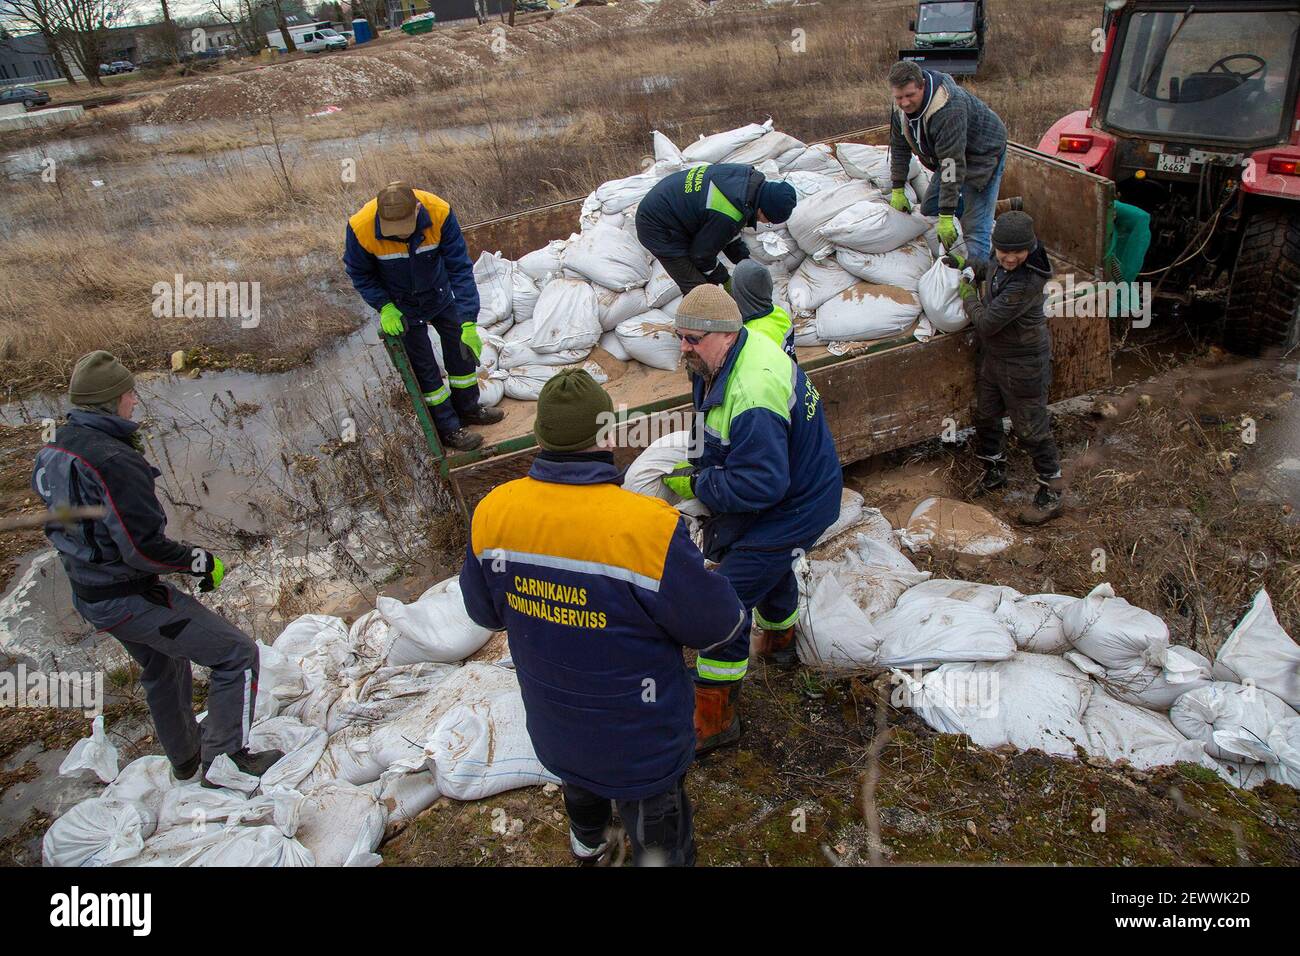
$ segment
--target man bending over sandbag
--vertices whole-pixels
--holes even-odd
[[[636,216],[637,238],[659,261],[684,294],[703,284],[723,285],[729,280],[728,268],[717,260],[722,253],[734,264],[749,257],[749,251],[739,232],[758,223],[785,223],[794,210],[798,195],[788,183],[770,182],[751,165],[722,163],[697,166],[668,175],[654,186],[639,203]]]
[[[798,615],[798,586],[793,564],[839,516],[842,474],[819,394],[803,373],[771,338],[744,328],[737,305],[721,288],[709,284],[692,290],[679,304],[674,325],[692,384],[695,413],[704,417],[704,441],[698,457],[682,463],[662,481],[682,499],[698,498],[712,513],[703,526],[704,556],[716,561],[761,630],[757,651],[782,667],[796,663],[795,626]],[[738,700],[750,653],[749,626],[725,646],[703,652],[697,658],[695,721],[699,753],[737,740],[741,733]]]
[[[525,707],[527,728],[540,762],[562,780],[573,854],[586,865],[601,861],[615,845],[610,837],[611,801],[616,801],[638,864],[691,865],[695,858],[691,806],[684,787],[685,774],[694,757],[691,684],[681,652],[684,645],[705,653],[743,633],[748,618],[728,580],[706,568],[681,515],[665,501],[623,490],[611,450],[613,406],[610,396],[582,369],[565,368],[540,390],[534,432],[541,449],[526,477],[498,486],[476,507],[460,581],[466,609],[475,623],[495,630],[506,629]]]
[[[1010,211],[998,218],[992,232],[993,260],[971,260],[968,267],[960,255],[945,256],[945,264],[967,269],[959,288],[964,307],[977,336],[977,388],[975,421],[977,454],[985,469],[980,489],[987,492],[1003,487],[1007,482],[1006,437],[1001,421],[1008,414],[1019,440],[1031,456],[1038,478],[1038,490],[1031,506],[1019,514],[1019,521],[1036,526],[1057,517],[1062,509],[1063,484],[1057,447],[1053,439],[1047,406],[1051,383],[1051,340],[1045,312],[1045,285],[1053,273],[1046,249],[1036,238],[1032,217],[1021,211]]]

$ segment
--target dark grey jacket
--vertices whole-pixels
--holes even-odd
[[[1052,267],[1044,246],[1038,241],[1021,267],[1009,272],[998,265],[995,260],[971,260],[969,264],[975,273],[976,282],[982,284],[982,293],[964,300],[964,308],[976,332],[981,349],[987,355],[1000,358],[1050,355],[1051,341],[1044,306],[1046,298],[1044,288],[1052,275]]]
[[[164,573],[180,572],[201,576],[195,569],[196,555],[207,554],[165,536],[166,517],[154,491],[154,479],[160,474],[129,441],[138,424],[119,417],[75,408],[52,442],[41,449],[35,459],[32,486],[48,506],[104,506],[107,515],[99,520],[84,520],[72,526],[50,524],[44,531],[59,554],[74,590],[84,597],[90,590],[140,584]]]
[[[940,180],[939,213],[954,215],[963,183],[975,188],[983,188],[992,177],[1006,148],[1007,132],[1002,120],[982,101],[962,88],[947,74],[923,71],[934,84],[934,92],[922,118],[923,141],[929,148],[924,150],[913,140],[905,114],[895,106],[891,114],[890,148],[892,186],[901,189],[906,182],[912,153],[931,172],[938,173],[944,160],[952,159],[953,181]]]

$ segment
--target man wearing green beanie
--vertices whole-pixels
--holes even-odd
[[[82,356],[73,370],[68,393],[74,407],[52,441],[36,455],[32,485],[48,507],[102,507],[105,517],[70,524],[48,523],[44,532],[59,555],[72,587],[74,607],[95,629],[113,634],[142,668],[141,680],[158,738],[178,780],[188,780],[202,768],[206,787],[208,769],[217,756],[228,755],[240,771],[259,776],[283,755],[280,751],[248,752],[247,745],[254,714],[259,664],[256,642],[185,592],[161,581],[160,574],[183,573],[199,579],[202,592],[216,589],[225,574],[221,560],[206,550],[169,539],[165,532],[166,518],[153,486],[160,473],[144,459],[132,415],[137,403],[132,374],[110,352],[98,351]],[[211,669],[206,717],[200,729],[193,713],[191,660]]]
[[[479,626],[508,631],[510,651],[518,675],[529,734],[542,765],[562,781],[573,855],[583,864],[599,863],[622,841],[611,836],[612,801],[616,803],[637,864],[691,865],[695,858],[691,805],[683,781],[694,756],[693,691],[681,647],[705,651],[733,640],[747,616],[726,578],[707,570],[679,512],[665,501],[624,490],[612,452],[615,418],[610,397],[584,370],[565,368],[549,380],[540,393],[534,430],[540,449],[527,476],[495,488],[476,507],[460,581],[465,608]]]

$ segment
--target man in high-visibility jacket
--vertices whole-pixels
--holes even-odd
[[[483,436],[470,432],[466,426],[491,424],[502,420],[504,412],[479,405],[477,367],[483,346],[477,328],[479,297],[466,244],[451,206],[437,195],[394,181],[349,219],[345,233],[344,265],[353,285],[365,301],[379,313],[383,334],[400,336],[444,447],[468,451],[481,445]],[[428,333],[429,325],[439,334],[448,381],[444,382]]]
[[[798,587],[793,565],[838,517],[843,478],[819,394],[801,370],[769,336],[744,328],[736,303],[720,287],[698,286],[680,302],[674,323],[692,385],[695,413],[704,416],[703,451],[665,477],[664,484],[682,498],[697,498],[711,511],[702,531],[704,556],[716,561],[762,632],[758,651],[781,666],[795,663],[795,625],[798,615]],[[737,740],[741,734],[738,706],[741,683],[747,671],[750,645],[748,627],[726,646],[702,652],[697,659],[696,713],[697,753]]]
[[[541,389],[534,431],[541,449],[527,477],[498,486],[476,506],[460,581],[466,610],[480,626],[506,630],[526,712],[527,728],[539,760],[562,781],[573,853],[582,863],[597,860],[610,849],[611,800],[615,801],[633,847],[634,862],[691,865],[695,856],[690,805],[683,782],[695,750],[691,680],[682,655],[683,645],[706,653],[743,633],[748,618],[729,582],[707,569],[679,513],[664,501],[623,490],[611,451],[613,418],[611,397],[582,369],[562,369]]]
[[[796,205],[798,195],[790,184],[766,180],[764,174],[747,164],[720,163],[693,167],[666,176],[656,184],[638,204],[635,223],[639,242],[655,256],[684,294],[700,284],[722,285],[728,281],[728,270],[717,258],[724,253],[734,265],[750,255],[740,232],[761,222],[782,223],[788,220]]]
[[[797,361],[793,335],[793,323],[788,311],[774,303],[772,277],[767,267],[752,259],[744,259],[734,270],[730,286],[730,294],[736,302],[746,329],[766,335],[779,345],[793,361]]]

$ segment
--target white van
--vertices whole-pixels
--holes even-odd
[[[311,25],[303,27],[291,27],[290,32],[297,50],[305,52],[320,52],[346,49],[348,44],[346,38],[330,27],[322,27]],[[279,29],[267,33],[268,42],[271,47],[284,52],[288,49]]]

